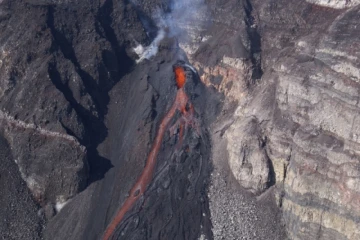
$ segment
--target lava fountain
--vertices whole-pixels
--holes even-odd
[[[132,209],[137,200],[145,193],[147,187],[152,180],[156,164],[156,161],[162,142],[165,133],[168,129],[172,132],[171,130],[179,126],[179,140],[178,147],[181,147],[183,137],[184,129],[189,126],[194,126],[199,133],[199,128],[196,120],[194,117],[194,109],[184,89],[186,82],[186,74],[183,66],[175,66],[174,70],[177,88],[175,100],[173,104],[162,120],[158,130],[150,152],[147,158],[145,166],[141,174],[130,191],[129,196],[124,203],[106,229],[102,239],[107,240],[112,236],[128,211]],[[177,111],[180,111],[181,116],[173,126],[169,128],[169,124]]]

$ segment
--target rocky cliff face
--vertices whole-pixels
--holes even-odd
[[[32,193],[35,200],[44,211],[46,216],[50,217],[70,199],[85,188],[88,184],[101,178],[111,166],[109,160],[100,158],[95,147],[106,138],[107,130],[103,122],[109,100],[108,92],[111,88],[129,68],[133,61],[128,56],[125,51],[123,38],[116,36],[123,34],[112,28],[111,12],[114,8],[108,3],[103,5],[74,3],[67,1],[30,1],[2,1],[0,8],[1,47],[0,54],[0,69],[1,73],[0,90],[0,131],[9,144],[12,155],[22,178]],[[131,10],[126,13],[132,15]],[[131,17],[124,17],[131,21]],[[126,25],[126,21],[119,21]]]
[[[308,35],[300,37],[294,41],[294,46],[289,48],[294,53],[284,51],[273,66],[274,72],[269,75],[276,87],[272,116],[265,119],[270,119],[270,125],[266,126],[265,134],[269,137],[267,151],[274,164],[276,179],[283,183],[284,191],[284,196],[280,199],[284,213],[284,217],[288,222],[289,234],[293,238],[348,239],[359,239],[358,203],[359,189],[359,162],[357,133],[358,97],[359,66],[357,50],[358,46],[355,39],[358,34],[356,28],[359,8],[355,7],[338,13],[331,19],[331,9],[314,9],[318,15],[323,11],[328,11],[327,17],[328,25],[321,29],[309,31]]]
[[[176,148],[181,130],[175,127],[165,137],[155,178],[144,199],[116,234],[119,239],[212,239],[285,239],[284,228],[289,239],[360,239],[360,130],[358,126],[360,74],[358,24],[360,16],[360,1],[230,0],[194,1],[190,14],[172,1],[145,1],[141,4],[135,1],[60,1],[39,0],[13,1],[2,0],[0,4],[0,124],[1,167],[0,171],[1,201],[14,204],[0,212],[6,216],[4,224],[0,224],[3,235],[8,239],[66,239],[98,239],[123,201],[143,166],[160,121],[174,99],[175,85],[170,83],[173,79],[172,66],[178,60],[188,61],[197,69],[198,77],[189,66],[188,73],[193,74],[194,84],[188,90],[202,124],[201,138],[192,130],[187,130],[184,142],[187,148]],[[166,30],[159,19],[159,9],[165,14],[191,15],[191,22],[184,18],[176,24],[169,18],[162,18],[177,26]],[[14,180],[14,188],[6,184]],[[159,37],[162,28],[165,38]]]
[[[213,32],[205,43],[200,43],[192,59],[203,71],[202,79],[209,85],[213,85],[226,95],[228,102],[236,101],[237,109],[226,124],[218,124],[225,127],[224,134],[230,169],[239,184],[257,195],[269,191],[274,191],[285,221],[288,235],[291,239],[358,239],[360,226],[359,221],[359,163],[357,129],[359,65],[357,20],[359,16],[359,3],[353,1],[307,1],[313,3],[286,1],[251,1],[244,5],[242,15],[244,21],[238,20],[238,30],[233,31],[231,35],[242,34],[236,44],[228,42],[227,49],[234,49],[241,43],[246,54],[235,56],[230,52],[223,52],[214,67],[206,58],[200,58],[204,47],[222,36],[228,41],[231,37],[227,34]],[[256,34],[260,34],[261,42],[257,46],[261,48],[260,59],[258,50],[245,42],[256,43]],[[259,61],[261,59],[261,70],[257,69]],[[261,75],[254,75],[254,70]]]

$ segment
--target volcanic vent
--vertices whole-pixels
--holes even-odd
[[[199,88],[204,89],[201,85],[197,75],[183,62],[177,62],[173,67],[173,74],[172,79],[165,79],[176,85],[175,98],[169,105],[158,124],[155,136],[153,140],[147,157],[145,166],[130,191],[124,202],[118,202],[118,209],[114,212],[107,214],[112,216],[103,235],[102,240],[115,239],[196,239],[202,235],[211,237],[208,203],[206,193],[208,175],[210,170],[209,153],[209,144],[205,128],[201,123],[200,117],[191,100],[197,98],[194,89]]]

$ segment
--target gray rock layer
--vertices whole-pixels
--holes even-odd
[[[225,46],[229,49],[236,49],[240,41],[248,55],[232,55],[232,51],[218,53],[220,45],[212,44],[220,39],[232,39],[221,29],[231,29],[226,20],[217,14],[213,23],[222,26],[201,34],[208,34],[206,41],[202,42],[194,40],[192,44],[197,48],[191,56],[194,64],[199,67],[202,79],[208,86],[213,86],[225,94],[229,107],[233,101],[237,108],[223,125],[222,131],[227,142],[228,161],[233,175],[243,187],[257,194],[262,193],[272,185],[276,185],[278,205],[282,211],[288,234],[291,239],[358,239],[360,227],[359,197],[360,190],[358,121],[359,109],[359,50],[357,25],[360,14],[356,1],[310,1],[317,4],[310,4],[303,1],[272,1],[247,1],[243,6],[243,11],[235,7],[229,8],[228,19],[236,12],[246,20],[242,22],[235,19],[232,23],[238,27],[232,31],[230,35],[241,35],[237,44],[230,42]],[[224,1],[220,9],[213,10],[213,14],[232,5],[232,1]],[[256,32],[262,40],[258,46],[261,50],[260,59],[256,50]],[[254,70],[261,61],[261,75],[254,74]],[[217,5],[209,0],[209,5],[215,9]],[[217,56],[217,61],[213,62],[209,56]],[[343,10],[333,8],[353,7]]]

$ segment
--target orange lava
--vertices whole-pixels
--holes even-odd
[[[164,134],[168,128],[169,124],[178,109],[182,113],[182,117],[177,121],[180,127],[179,140],[181,144],[184,132],[184,126],[193,125],[194,124],[193,117],[194,110],[192,106],[189,102],[189,99],[184,90],[183,87],[186,81],[186,77],[184,69],[181,67],[175,67],[174,71],[175,73],[178,89],[175,100],[172,106],[161,122],[155,139],[147,159],[145,167],[132,189],[130,190],[130,194],[114,218],[108,226],[103,236],[103,240],[108,240],[113,234],[117,227],[124,217],[127,212],[132,208],[135,203],[144,193],[152,178],[156,163],[156,159],[161,146]]]
[[[184,69],[181,67],[177,66],[174,71],[175,71],[176,80],[177,86],[179,89],[183,87],[186,81],[186,77]]]

